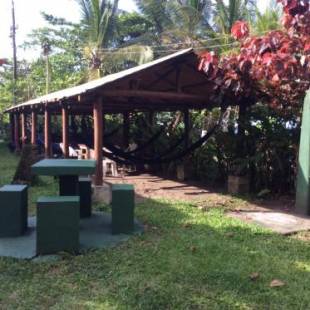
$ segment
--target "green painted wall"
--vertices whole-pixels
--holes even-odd
[[[310,215],[310,184],[309,180],[310,176],[310,91],[308,91],[304,102],[302,120],[301,134],[299,151],[298,168],[297,186],[296,193],[296,209],[298,213],[305,215]]]

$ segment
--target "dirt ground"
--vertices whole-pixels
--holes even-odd
[[[224,206],[236,210],[262,210],[267,209],[280,210],[288,212],[292,212],[294,208],[294,202],[293,197],[284,197],[261,200],[249,197],[237,197],[229,195],[225,192],[225,188],[220,189],[207,187],[201,183],[193,181],[181,182],[174,180],[170,180],[148,174],[140,174],[140,175],[117,177],[106,177],[105,182],[109,184],[118,183],[126,183],[133,184],[135,187],[137,201],[142,201],[146,198],[159,198],[171,200],[179,200],[191,202],[203,208],[208,207]]]

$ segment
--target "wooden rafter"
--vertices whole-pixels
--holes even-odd
[[[105,97],[125,97],[129,98],[131,97],[135,98],[160,99],[169,101],[170,100],[177,100],[185,102],[193,102],[206,103],[206,97],[204,96],[179,92],[166,92],[138,90],[106,90],[101,94]]]

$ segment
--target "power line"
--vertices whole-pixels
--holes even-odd
[[[189,46],[185,47],[186,43],[182,43],[184,46],[183,45],[183,49],[192,47],[195,50],[201,50],[213,48],[231,46],[237,46],[240,44],[237,42],[233,42],[231,43],[223,44],[219,44],[208,46],[203,47],[201,46],[196,47],[194,46]],[[113,55],[121,53],[122,54],[132,54],[130,53],[137,54],[142,54],[139,52],[135,51],[131,51],[125,52],[127,51],[122,51],[122,47],[118,49],[113,50],[109,49],[96,49],[96,51],[104,52],[106,54],[111,54]],[[155,53],[159,53],[176,52],[180,51],[182,48],[176,49],[177,48],[173,49],[164,49],[154,50]],[[158,48],[161,48],[163,46],[158,46]]]
[[[184,46],[186,45],[194,47],[193,42],[192,43],[180,42],[175,42],[177,43],[158,44],[147,44],[144,46],[148,47],[152,47],[157,48],[173,46]],[[219,36],[215,38],[214,38],[199,40],[195,40],[196,43],[206,43],[216,41],[227,38],[231,38],[231,35],[229,34],[223,34]],[[96,48],[96,50],[101,51],[112,52],[117,51],[121,48]],[[264,31],[260,33],[255,34],[257,35],[262,35],[267,33],[270,32],[269,29],[268,31]],[[78,50],[84,50],[84,48],[78,48]],[[128,47],[132,46],[134,45],[128,45]]]
[[[238,43],[236,42],[232,42],[234,43],[222,44],[214,45],[203,47],[193,47],[194,50],[205,50],[213,48],[227,47],[230,46],[238,46]],[[112,55],[128,55],[132,54],[141,55],[141,53],[136,51],[123,51],[120,49],[119,49],[115,51],[110,51],[104,52],[107,56],[107,54]],[[154,50],[153,52],[157,54],[161,54],[178,52],[181,50],[179,49],[164,49],[160,50]]]

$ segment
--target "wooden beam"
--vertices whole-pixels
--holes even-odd
[[[19,132],[20,126],[19,115],[18,113],[14,113],[14,138],[15,150],[18,154],[20,151],[20,141]]]
[[[187,109],[183,111],[184,115],[184,119],[185,135],[185,147],[186,149],[189,145],[189,137],[190,125],[189,110]]]
[[[95,159],[97,163],[96,170],[95,181],[95,185],[100,186],[103,184],[103,164],[102,162],[103,158],[102,154],[103,144],[103,114],[102,103],[98,100],[97,99],[93,105],[93,111],[94,133],[94,145]]]
[[[128,148],[129,144],[130,126],[130,116],[129,112],[124,112],[123,115],[123,146],[124,148]]]
[[[51,156],[51,133],[50,129],[51,123],[51,116],[50,112],[47,107],[45,107],[44,116],[44,134],[45,152],[45,158],[50,158]]]
[[[69,158],[69,121],[68,110],[66,106],[63,106],[62,109],[62,141],[63,145],[64,155],[65,158]]]
[[[10,140],[12,145],[16,144],[15,143],[15,129],[14,116],[11,112],[9,116],[10,124]]]
[[[25,112],[24,111],[21,115],[21,129],[22,147],[24,147],[27,142],[27,130],[26,126],[27,116]]]
[[[188,63],[184,63],[185,65],[198,75],[199,75],[204,78],[206,78],[206,74],[202,71],[198,71],[197,67],[199,66],[195,66],[193,65]]]
[[[159,78],[160,78],[162,79],[160,80],[165,82],[166,85],[166,83],[170,85],[170,87],[175,88],[175,84],[171,81],[170,81],[168,77],[163,77],[159,74],[157,73],[155,73],[153,74]]]
[[[181,75],[182,69],[181,65],[179,65],[176,70],[176,80],[175,84],[176,90],[178,93],[182,93]]]
[[[37,139],[37,113],[34,111],[32,111],[31,114],[31,143],[32,145],[36,145]]]
[[[157,75],[157,78],[151,82],[146,86],[146,89],[149,89],[153,87],[157,84],[163,79],[170,75],[171,73],[175,71],[175,68],[173,67],[171,68],[167,71],[162,74]]]
[[[193,88],[201,86],[206,86],[212,84],[207,80],[202,82],[196,83],[198,82],[190,84],[189,84],[182,86],[182,88],[183,90],[189,88]]]
[[[201,103],[207,103],[207,99],[206,96],[185,93],[179,92],[157,92],[153,91],[137,90],[113,90],[109,91],[107,90],[103,92],[103,96],[110,97],[133,97],[146,98],[159,99],[172,100],[187,101],[191,102],[193,101]]]

